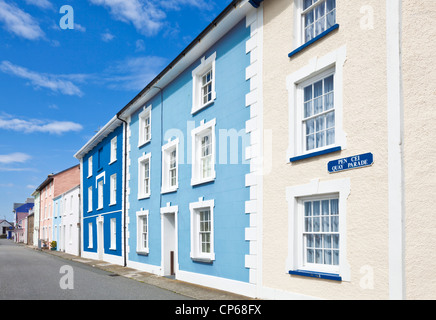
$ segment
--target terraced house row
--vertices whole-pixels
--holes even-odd
[[[436,266],[436,221],[433,216],[436,176],[429,163],[436,156],[434,123],[436,116],[430,102],[435,93],[434,51],[436,3],[413,0],[249,0],[235,0],[172,62],[74,155],[80,161],[80,181],[58,189],[56,175],[40,186],[40,238],[60,239],[60,250],[67,250],[68,244],[77,243],[77,254],[85,258],[101,260],[176,279],[259,298],[272,299],[430,299],[436,297],[436,283],[430,275]],[[73,210],[75,199],[80,200],[79,222],[63,222]],[[46,214],[47,198],[49,210],[62,211],[62,216]]]

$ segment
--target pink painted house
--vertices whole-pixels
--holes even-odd
[[[39,239],[45,241],[48,246],[53,238],[53,199],[80,184],[80,169],[79,164],[75,166],[55,174],[50,174],[47,178],[36,190],[40,192],[40,204],[39,227]]]

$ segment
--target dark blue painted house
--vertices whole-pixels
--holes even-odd
[[[81,163],[82,225],[82,256],[88,258],[119,264],[123,264],[123,227],[124,223],[123,214],[123,159],[124,123],[116,118],[112,118],[75,156]]]

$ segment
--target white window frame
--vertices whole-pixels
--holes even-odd
[[[101,180],[97,182],[98,200],[98,205],[97,210],[99,210],[103,209],[104,203],[104,182],[105,181]]]
[[[92,249],[93,247],[93,224],[94,223],[90,222],[88,224],[88,249]]]
[[[209,182],[215,180],[216,176],[216,171],[215,167],[216,159],[216,136],[215,132],[216,122],[216,118],[206,123],[203,123],[198,127],[191,131],[192,145],[192,172],[191,185],[196,185]],[[201,166],[201,139],[210,132],[211,135],[212,152],[211,159],[211,175],[208,177],[202,177]]]
[[[286,188],[286,196],[288,204],[288,254],[285,267],[285,272],[294,271],[306,271],[318,273],[329,273],[339,275],[343,281],[351,281],[350,270],[350,266],[347,259],[347,227],[346,223],[347,211],[347,200],[350,194],[350,178],[334,180],[327,181],[312,180],[309,184],[289,187]],[[333,197],[338,198],[339,214],[339,266],[332,266],[312,264],[308,265],[304,263],[304,245],[303,241],[304,221],[304,201],[307,200],[332,198]]]
[[[93,188],[91,185],[88,189],[88,212],[92,212],[93,210],[93,198],[92,200],[93,194]]]
[[[88,178],[92,177],[93,173],[93,156],[90,156],[88,159],[88,175],[87,179]]]
[[[140,254],[148,254],[149,252],[149,210],[142,210],[137,212],[136,211],[137,225],[137,241],[136,252]],[[147,221],[146,240],[147,245],[145,248],[144,243],[142,236],[143,234],[143,221],[144,217]]]
[[[143,108],[143,110],[139,115],[139,131],[138,148],[141,147],[147,143],[151,141],[152,133],[151,129],[152,127],[152,107],[151,105]],[[146,129],[146,120],[149,119],[149,123],[148,127],[149,129],[149,133],[148,137],[145,137]]]
[[[116,218],[111,218],[110,221],[110,250],[116,250],[116,234],[117,236],[116,227]]]
[[[191,114],[193,114],[212,104],[216,99],[216,89],[215,91],[216,83],[216,51],[207,58],[203,57],[199,66],[195,68],[192,72],[193,82],[193,97]],[[202,77],[206,74],[212,70],[211,89],[211,100],[206,103],[203,103],[202,86]]]
[[[144,154],[144,155],[138,159],[138,200],[142,199],[149,198],[151,194],[151,153]],[[143,183],[146,178],[143,166],[146,161],[147,163],[147,160],[149,164],[148,177],[148,192],[146,192],[145,187]]]
[[[169,142],[166,145],[162,146],[162,180],[161,193],[175,192],[178,188],[178,177],[179,155],[179,138],[177,138]],[[172,169],[170,168],[171,160],[171,155],[174,150],[176,153],[176,167]],[[173,186],[171,186],[171,175],[170,170],[175,170],[176,178],[176,184]]]
[[[201,197],[198,202],[190,203],[189,208],[190,208],[191,228],[191,248],[190,255],[191,259],[206,262],[210,262],[215,260],[214,243],[214,200],[208,200],[204,201]],[[210,253],[205,253],[201,252],[200,245],[200,212],[205,209],[210,211]]]
[[[295,49],[305,44],[306,43],[305,38],[305,14],[309,11],[321,4],[322,2],[326,2],[328,0],[320,0],[305,10],[303,10],[304,6],[304,0],[297,0],[293,1],[294,5],[294,11],[293,9],[294,15],[294,39],[293,48]],[[336,11],[335,24],[337,24],[337,3],[336,6]]]
[[[116,205],[117,201],[117,174],[114,174],[110,176],[110,206]]]
[[[117,161],[117,137],[115,136],[111,141],[110,161],[109,165]]]
[[[287,162],[293,157],[305,155],[331,148],[337,147],[341,147],[342,150],[346,149],[346,134],[343,129],[343,68],[346,58],[346,47],[344,46],[320,58],[314,58],[305,66],[287,77],[287,86],[289,97],[289,145],[287,151]],[[303,139],[305,135],[303,131],[304,101],[304,89],[302,84],[323,74],[328,70],[334,71],[334,95],[335,117],[335,143],[318,149],[306,151],[304,149],[305,144]]]

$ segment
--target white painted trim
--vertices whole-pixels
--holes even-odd
[[[191,259],[204,259],[212,261],[216,260],[215,259],[214,242],[214,210],[215,204],[214,200],[203,200],[201,197],[198,202],[191,203],[189,204],[190,214],[190,226],[191,246],[190,255]],[[197,212],[200,209],[204,209],[207,208],[210,210],[211,228],[211,232],[210,239],[211,237],[210,246],[210,253],[202,253],[198,252],[198,229],[197,225],[199,225],[198,221]]]
[[[192,93],[192,98],[193,96],[191,115],[199,111],[213,103],[216,99],[216,89],[215,91],[216,83],[216,51],[207,58],[203,57],[199,66],[196,67],[192,72],[192,84],[193,88]],[[205,104],[202,103],[201,86],[201,77],[210,69],[212,69],[212,100]]]
[[[152,105],[147,106],[149,107],[143,107],[143,111],[138,115],[138,129],[139,133],[138,142],[138,148],[141,147],[147,143],[151,141],[152,135]],[[148,115],[150,119],[150,136],[148,140],[143,140],[144,130],[144,126],[143,126],[145,119]]]
[[[405,268],[405,230],[404,219],[405,213],[403,151],[403,125],[404,121],[401,61],[401,56],[402,0],[386,0],[387,47],[387,92],[388,124],[388,183],[389,189],[388,193],[389,239],[389,297],[394,300],[405,299],[406,295]]]
[[[149,254],[149,210],[145,210],[141,209],[140,211],[136,212],[136,227],[137,231],[136,242],[136,252],[140,254]],[[147,248],[143,248],[139,235],[139,234],[143,232],[140,230],[139,218],[146,216],[147,216],[147,227],[148,225],[147,234]]]
[[[179,137],[174,140],[170,141],[162,147],[162,178],[161,193],[167,193],[176,191],[178,189],[179,173]],[[176,152],[176,171],[177,173],[176,186],[169,186],[169,159],[167,158],[169,155],[169,150],[175,148]]]
[[[148,198],[151,196],[151,175],[152,171],[151,166],[151,153],[146,153],[148,154],[142,154],[144,155],[139,158],[138,159],[138,196],[137,194],[138,200]],[[141,177],[141,166],[142,162],[146,161],[147,159],[149,162],[149,191],[147,194],[144,189],[143,191],[142,189],[141,184],[142,175]]]
[[[330,148],[334,146],[340,146],[342,150],[346,149],[346,134],[343,129],[343,69],[346,59],[346,46],[343,46],[338,49],[320,58],[316,57],[310,60],[306,66],[287,76],[286,84],[289,96],[288,104],[289,106],[289,145],[286,154],[286,162],[289,163],[289,159],[293,157],[313,152],[314,151],[304,152],[303,147],[301,125],[295,125],[301,120],[302,106],[299,102],[299,85],[304,82],[312,78],[329,69],[334,68],[334,90],[335,112],[335,145],[330,145],[325,148]]]
[[[250,29],[250,37],[246,43],[246,53],[250,55],[250,64],[246,69],[246,80],[250,80],[250,91],[246,96],[246,106],[250,108],[250,119],[246,121],[245,130],[250,136],[250,144],[247,148],[246,153],[250,159],[250,173],[245,176],[245,184],[250,190],[250,199],[245,202],[245,213],[250,215],[250,225],[245,231],[245,240],[249,242],[249,253],[245,257],[245,267],[249,269],[249,283],[255,286],[255,295],[258,296],[262,283],[262,234],[263,178],[265,164],[263,150],[264,139],[263,124],[263,67],[262,63],[263,59],[263,4],[257,9],[252,8],[247,14],[246,21],[246,27]]]
[[[164,276],[165,274],[164,253],[164,243],[165,243],[164,239],[165,235],[164,224],[165,215],[174,214],[174,238],[175,244],[174,265],[175,273],[177,274],[179,270],[178,256],[179,254],[178,230],[178,214],[179,210],[178,206],[170,206],[169,202],[166,207],[162,207],[160,210],[161,218],[161,274],[159,275]]]
[[[191,131],[192,155],[192,162],[191,166],[192,170],[191,185],[192,186],[208,182],[215,180],[216,176],[216,170],[215,166],[216,162],[216,117],[208,122],[202,124]],[[203,134],[207,130],[211,130],[212,144],[212,162],[211,166],[212,168],[212,172],[211,176],[205,179],[200,179],[200,164],[198,156],[201,150],[198,149],[202,146],[198,146],[197,136]]]
[[[339,274],[343,281],[351,281],[350,266],[347,259],[347,226],[346,222],[347,212],[347,199],[351,191],[350,178],[336,180],[324,181],[317,179],[312,180],[309,184],[289,187],[286,188],[286,197],[288,204],[288,255],[286,261],[284,273],[288,273],[291,270],[297,270],[300,266],[302,258],[300,255],[302,244],[298,238],[301,233],[298,231],[300,227],[299,220],[299,204],[300,198],[306,197],[327,195],[332,194],[339,194],[339,221],[340,243],[340,257]]]

